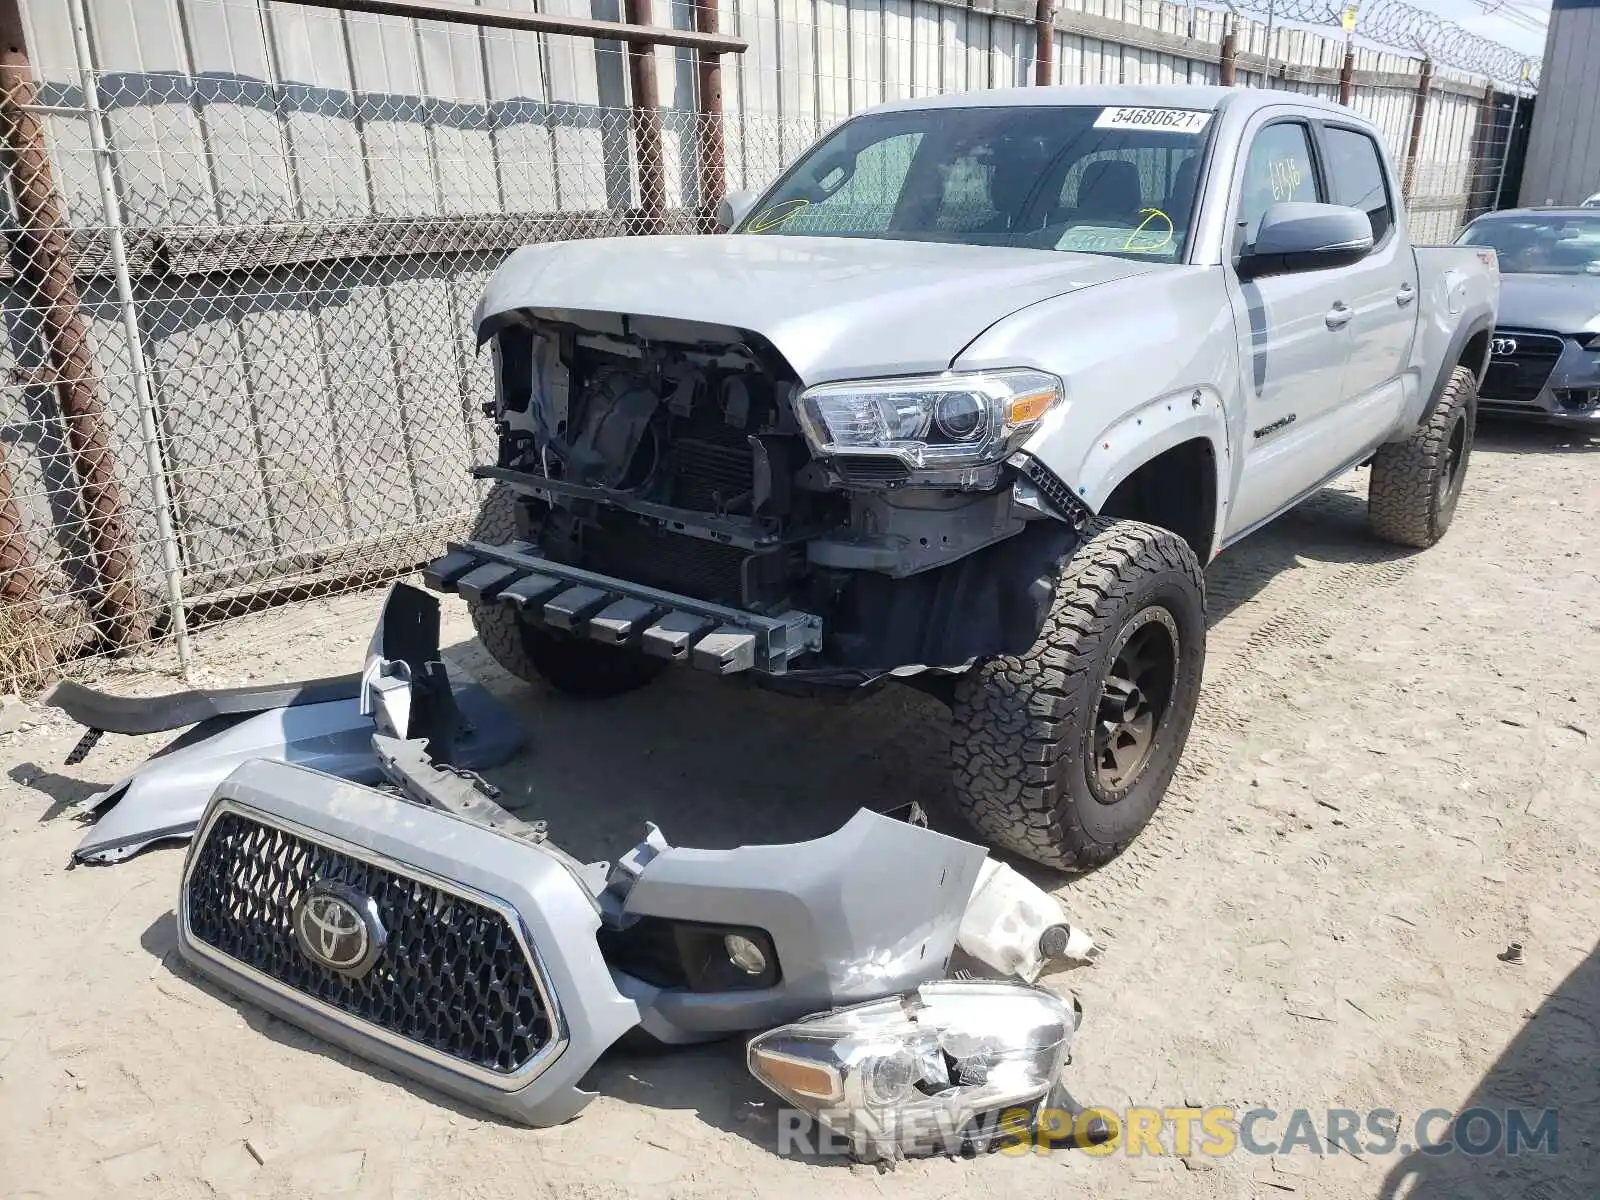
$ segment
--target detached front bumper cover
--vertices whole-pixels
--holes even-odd
[[[760,1029],[811,1012],[909,989],[943,975],[985,851],[979,847],[863,810],[834,835],[806,843],[709,851],[672,848],[655,835],[607,875],[602,864],[581,864],[543,840],[543,830],[523,821],[507,829],[284,763],[253,761],[238,767],[217,790],[187,857],[179,906],[179,945],[186,962],[224,987],[333,1043],[487,1109],[535,1126],[566,1120],[589,1099],[576,1083],[606,1048],[634,1025],[673,1043]],[[646,983],[603,953],[601,935],[645,920],[694,926],[733,920],[766,936],[778,974],[766,987],[708,991]],[[359,979],[346,973],[381,939],[382,947]],[[379,735],[386,762],[415,762]]]
[[[122,833],[109,854],[199,825],[185,862],[178,907],[180,952],[191,967],[230,991],[335,1044],[477,1106],[535,1126],[565,1121],[591,1098],[578,1083],[604,1050],[636,1026],[664,1042],[688,1042],[760,1030],[813,1013],[904,993],[944,976],[957,943],[977,960],[1025,975],[1036,971],[1046,931],[1059,931],[1065,918],[1047,895],[989,863],[980,846],[863,809],[831,835],[802,843],[703,850],[671,846],[655,827],[615,864],[580,862],[551,842],[544,821],[527,819],[497,804],[498,789],[451,756],[475,745],[437,655],[437,600],[397,584],[387,602],[354,692],[260,712],[211,711],[179,747],[137,772],[119,812],[147,822]],[[298,760],[315,752],[347,775],[375,776],[383,791]],[[191,806],[209,771],[220,775],[200,810]],[[251,702],[234,696],[220,705],[244,710]],[[209,733],[210,721],[239,722]]]

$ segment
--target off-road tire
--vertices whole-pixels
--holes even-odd
[[[1170,783],[1188,736],[1200,692],[1206,634],[1202,572],[1186,541],[1164,529],[1140,522],[1099,518],[1087,525],[1083,541],[1062,566],[1053,605],[1034,645],[1023,655],[986,659],[958,679],[953,705],[952,768],[957,808],[989,842],[1047,866],[1074,871],[1088,870],[1119,854],[1148,823]],[[1102,716],[1103,693],[1119,642],[1129,630],[1156,620],[1176,633],[1170,692],[1142,764],[1125,789],[1106,790],[1096,779],[1095,733]]]
[[[654,680],[668,664],[635,651],[607,646],[590,640],[526,625],[511,607],[492,601],[486,603],[468,602],[469,613],[479,639],[492,658],[506,671],[528,682],[542,681],[564,693],[582,698],[607,699],[636,689]],[[485,499],[472,528],[472,540],[501,546],[516,540],[515,492],[504,485],[496,484]]]
[[[1394,544],[1421,549],[1438,543],[1451,524],[1468,469],[1474,437],[1478,398],[1474,374],[1465,367],[1456,367],[1433,411],[1405,441],[1381,445],[1372,460],[1368,503],[1369,523],[1376,536]]]

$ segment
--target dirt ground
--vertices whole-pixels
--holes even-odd
[[[1375,545],[1363,532],[1364,471],[1222,556],[1208,571],[1211,642],[1203,704],[1179,779],[1155,823],[1120,860],[1088,877],[1051,883],[1107,948],[1098,966],[1050,976],[1051,986],[1077,992],[1087,1013],[1069,1080],[1081,1100],[1106,1105],[1269,1107],[1280,1115],[1255,1128],[1257,1144],[1282,1137],[1293,1109],[1392,1109],[1403,1144],[1426,1109],[1558,1109],[1557,1151],[1515,1157],[1366,1153],[1029,1155],[913,1162],[888,1173],[843,1161],[779,1157],[773,1101],[743,1071],[740,1044],[606,1057],[592,1078],[600,1096],[576,1122],[544,1132],[503,1125],[347,1056],[200,984],[176,961],[172,913],[181,849],[158,849],[114,868],[65,869],[80,830],[67,806],[116,778],[161,741],[109,738],[79,767],[61,766],[77,730],[49,714],[0,745],[0,1188],[6,1195],[560,1197],[761,1195],[931,1198],[976,1192],[1158,1197],[1591,1197],[1600,1193],[1600,680],[1600,442],[1548,429],[1485,427],[1454,529],[1438,548],[1416,556]],[[946,794],[944,718],[937,704],[900,689],[842,708],[751,692],[687,672],[608,706],[579,705],[511,683],[475,647],[459,603],[446,604],[447,653],[528,716],[531,749],[495,778],[580,856],[614,857],[654,818],[674,843],[719,846],[820,835],[862,804],[882,809]],[[197,637],[207,682],[232,683],[354,669],[381,596],[368,593],[266,614]],[[137,664],[107,669],[101,685],[131,692],[172,690],[173,679]],[[1514,940],[1526,947],[1521,966],[1496,958]]]

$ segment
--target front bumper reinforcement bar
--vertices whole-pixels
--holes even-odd
[[[792,659],[821,648],[822,620],[817,615],[796,611],[767,616],[655,589],[547,559],[531,543],[515,542],[502,546],[466,542],[450,544],[447,554],[427,565],[423,580],[432,590],[459,594],[472,602],[510,604],[528,622],[587,637],[609,645],[633,647],[653,656],[681,662],[724,676],[750,670],[772,675],[785,674]]]

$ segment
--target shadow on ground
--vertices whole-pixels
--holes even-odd
[[[552,837],[582,859],[613,859],[642,836],[645,820],[657,822],[672,843],[722,849],[745,843],[803,840],[833,832],[860,806],[887,812],[917,801],[933,816],[935,827],[962,835],[963,827],[950,816],[947,758],[948,709],[932,698],[892,684],[848,704],[828,705],[686,670],[671,671],[647,689],[601,703],[580,701],[505,676],[475,641],[451,646],[445,654],[482,680],[525,721],[531,743],[524,753],[489,777],[506,792],[503,801],[529,817],[548,820]],[[1310,563],[1383,563],[1411,553],[1376,542],[1367,530],[1364,497],[1330,489],[1223,554],[1207,571],[1208,621],[1215,626],[1282,575]]]
[[[1475,449],[1494,453],[1546,455],[1600,452],[1600,426],[1593,429],[1576,429],[1538,422],[1480,414],[1475,434]]]
[[[1600,948],[1600,943],[1525,1022],[1523,1027],[1472,1092],[1454,1106],[1455,1120],[1448,1125],[1442,1117],[1425,1131],[1445,1152],[1412,1151],[1388,1174],[1379,1193],[1380,1200],[1494,1200],[1513,1196],[1533,1200],[1587,1200],[1600,1194]],[[1516,1154],[1509,1151],[1513,1128],[1522,1132]]]

